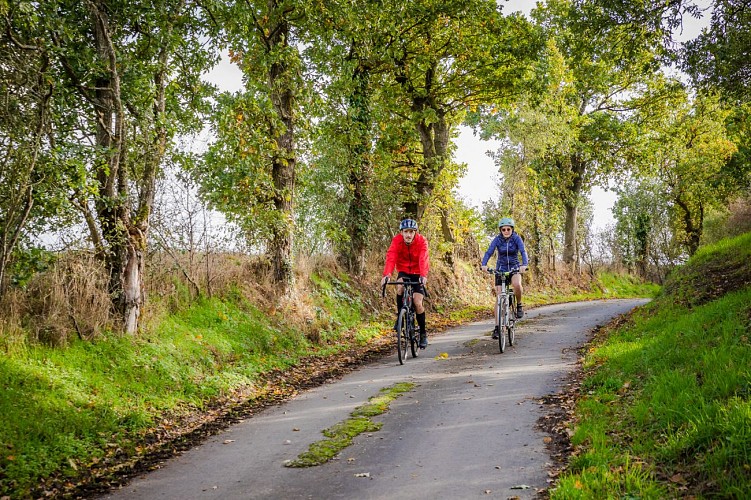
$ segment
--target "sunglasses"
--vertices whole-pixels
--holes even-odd
[[[513,230],[513,228],[509,227],[502,227],[501,230],[503,232],[509,232]]]

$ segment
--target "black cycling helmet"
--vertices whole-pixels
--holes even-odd
[[[417,231],[418,227],[417,223],[414,219],[406,218],[408,219],[403,219],[400,223],[400,231],[406,229],[411,229]]]

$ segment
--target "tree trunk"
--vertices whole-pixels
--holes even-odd
[[[564,235],[563,262],[569,267],[573,266],[575,260],[576,238],[576,232],[578,208],[577,203],[566,202],[564,205],[565,212]]]
[[[543,234],[540,228],[539,219],[536,211],[533,211],[532,230],[533,236],[533,244],[529,246],[532,250],[531,255],[528,255],[530,266],[533,272],[538,272],[541,268],[541,264],[540,257],[543,253]]]
[[[356,276],[362,276],[365,271],[365,256],[372,215],[372,204],[368,192],[372,179],[372,167],[369,154],[370,150],[370,133],[371,121],[369,87],[369,71],[367,67],[359,65],[353,75],[354,88],[349,100],[349,109],[352,115],[353,127],[353,141],[350,154],[350,166],[348,183],[351,191],[346,225],[350,236],[349,244],[340,249],[339,259],[350,273]]]
[[[449,140],[450,128],[445,119],[445,115],[441,110],[433,109],[439,119],[432,123],[427,123],[421,119],[416,125],[423,151],[424,167],[421,171],[416,183],[416,190],[417,198],[414,202],[415,209],[413,214],[420,220],[425,211],[430,196],[435,188],[437,178],[446,166]],[[415,107],[422,111],[427,108],[419,99]]]
[[[276,135],[277,152],[271,160],[274,189],[273,200],[278,219],[272,230],[270,246],[274,278],[282,287],[283,293],[287,293],[293,284],[292,250],[293,246],[293,222],[294,218],[292,201],[294,195],[296,163],[295,151],[294,106],[294,91],[290,87],[289,68],[283,60],[278,59],[269,67],[269,87],[271,94],[271,100],[277,115],[283,125]],[[290,26],[288,21],[282,18],[268,39],[270,51],[287,48],[290,34]],[[269,12],[277,6],[275,0],[269,0]]]
[[[447,111],[443,109],[435,97],[435,77],[437,62],[433,62],[431,67],[425,72],[424,81],[424,88],[418,89],[411,84],[406,72],[406,61],[398,61],[398,69],[397,80],[411,100],[411,107],[413,115],[417,117],[415,124],[423,151],[424,164],[420,170],[415,186],[415,198],[404,203],[405,215],[415,218],[419,221],[423,215],[430,197],[435,187],[438,177],[446,166],[451,127],[447,119]],[[447,262],[454,262],[455,237],[450,229],[450,221],[447,213],[441,213],[441,219],[442,229],[449,249],[443,257]],[[431,118],[427,120],[424,116],[429,109]]]
[[[450,224],[449,223],[449,214],[447,208],[440,208],[441,222],[442,236],[445,242],[450,242],[451,244],[450,248],[444,253],[443,258],[444,262],[452,269],[454,269],[455,261],[455,238]]]
[[[583,176],[585,169],[585,163],[577,154],[570,156],[571,178],[568,189],[564,194],[564,207],[565,213],[564,236],[563,261],[565,265],[571,269],[576,268],[577,244],[578,204],[583,184]]]
[[[128,257],[135,252],[129,251],[128,219],[122,196],[127,194],[127,180],[120,161],[124,158],[123,149],[124,135],[123,110],[120,98],[120,79],[115,51],[112,43],[106,6],[97,1],[90,1],[89,5],[94,31],[95,48],[103,69],[97,81],[95,93],[96,133],[96,145],[99,155],[96,167],[96,177],[98,184],[98,194],[95,204],[102,236],[108,245],[105,256],[105,260],[109,273],[109,284],[108,289],[112,302],[113,312],[121,318],[125,332],[135,331],[133,324],[128,322],[137,319],[138,308],[132,311],[126,309],[125,282],[129,275],[126,270],[132,271],[132,267],[128,265]]]
[[[443,110],[432,108],[438,118],[435,122],[429,123],[421,119],[416,125],[423,151],[424,167],[418,177],[416,185],[416,200],[412,203],[405,206],[407,213],[413,211],[417,220],[421,219],[425,211],[430,198],[435,188],[438,177],[447,164],[447,159],[450,131],[450,126],[447,122]],[[447,249],[442,258],[452,269],[455,261],[454,255],[455,249],[455,237],[451,228],[448,210],[440,210],[442,236]],[[423,99],[415,99],[414,108],[422,112],[427,108],[428,103]]]
[[[685,231],[685,246],[689,256],[693,256],[698,249],[702,234],[703,219],[704,213],[703,204],[699,201],[698,214],[693,213],[688,203],[679,195],[675,199],[675,203],[683,211],[683,219]]]
[[[96,170],[99,191],[95,204],[101,235],[107,246],[104,259],[109,270],[109,289],[114,311],[122,322],[123,331],[131,335],[137,331],[144,300],[143,274],[150,214],[153,206],[156,172],[164,154],[167,138],[166,125],[157,125],[152,152],[148,152],[143,174],[138,180],[140,191],[137,211],[132,216],[130,212],[131,200],[128,170],[125,165],[126,153],[125,115],[121,98],[120,77],[116,52],[113,44],[105,5],[93,0],[89,5],[94,27],[94,37],[97,54],[104,70],[98,81],[95,93],[96,129],[96,146],[101,155]],[[158,124],[165,111],[165,75],[167,54],[163,51],[160,58],[161,65],[154,77],[157,93],[154,97],[154,123]]]

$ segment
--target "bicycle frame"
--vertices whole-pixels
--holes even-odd
[[[497,294],[495,315],[499,338],[499,348],[501,353],[505,352],[506,342],[506,336],[510,346],[513,346],[515,335],[516,307],[516,297],[511,281],[512,276],[519,273],[519,269],[513,269],[506,272],[488,269],[489,274],[501,276],[501,292]]]
[[[382,296],[385,297],[385,290],[387,285],[404,286],[404,292],[402,306],[397,317],[396,329],[397,351],[400,364],[405,364],[407,344],[408,342],[413,359],[418,356],[418,346],[417,329],[415,323],[416,314],[413,305],[413,301],[414,287],[420,284],[419,282],[405,281],[388,281],[383,285]]]

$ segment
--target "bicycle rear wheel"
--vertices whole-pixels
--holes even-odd
[[[408,332],[406,310],[402,309],[399,314],[397,322],[396,336],[397,344],[397,350],[399,362],[400,364],[404,364],[407,356]]]
[[[412,314],[409,322],[410,326],[409,331],[409,337],[411,353],[413,358],[416,358],[418,355],[418,331],[414,323],[414,314]]]
[[[506,298],[502,298],[500,306],[500,313],[498,317],[499,319],[499,337],[498,335],[500,353],[504,353],[506,344],[506,335],[504,335],[504,327],[508,324],[508,320],[507,316],[508,312],[508,303]]]

